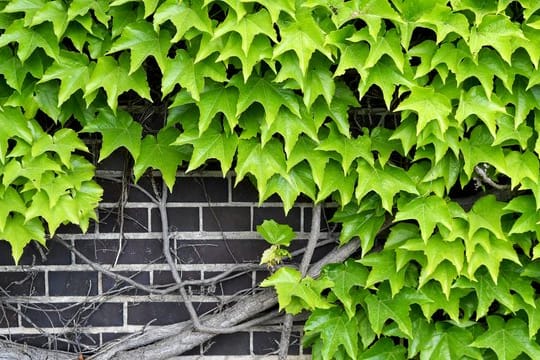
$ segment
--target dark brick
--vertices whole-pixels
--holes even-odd
[[[251,231],[250,207],[212,207],[212,208],[203,208],[203,229],[206,231]]]
[[[128,324],[133,325],[144,325],[148,324],[155,325],[165,325],[183,321],[189,320],[189,315],[184,305],[178,302],[154,302],[148,303],[143,302],[139,303],[128,303]]]
[[[321,217],[321,231],[326,232],[334,230],[335,231],[339,231],[339,229],[334,229],[335,224],[331,223],[330,221],[337,210],[337,208],[333,207],[323,207]],[[308,207],[304,209],[304,232],[310,232],[311,228],[312,208]]]
[[[112,292],[116,294],[120,293],[126,295],[139,295],[148,294],[144,290],[138,289],[131,285],[123,281],[119,280],[118,281],[104,274],[102,276],[102,285],[103,293]],[[125,276],[130,278],[140,284],[145,285],[149,285],[149,272],[128,272],[124,271],[122,272],[116,272],[117,274]]]
[[[123,232],[148,232],[148,208],[124,208],[124,213]],[[119,208],[111,208],[107,209],[99,209],[100,229],[99,227],[101,233],[109,233],[120,232],[120,225],[118,215]]]
[[[153,271],[153,285],[174,285],[175,282],[170,271]],[[181,271],[180,275],[183,281],[196,280],[200,280],[201,276],[200,277],[200,272],[196,271]]]
[[[206,177],[178,177],[172,192],[169,196],[169,201],[174,202],[228,202],[228,181],[226,178]]]
[[[169,228],[172,231],[199,231],[199,208],[176,207],[171,208],[167,208]],[[162,231],[160,213],[158,209],[151,209],[152,219],[152,231],[155,232]]]
[[[33,242],[27,245],[24,249],[23,255],[19,261],[19,265],[42,265],[71,264],[71,255],[68,249],[53,241],[49,241],[47,245],[49,249],[42,248],[46,255],[46,259],[43,259],[37,247],[42,245]],[[8,242],[0,240],[0,265],[16,265],[11,255],[11,248]]]
[[[232,179],[233,184],[232,195],[232,202],[258,202],[259,199],[257,190],[254,185],[250,181],[250,180],[246,178],[241,181],[234,187],[235,179]]]
[[[250,338],[249,333],[236,333],[234,334],[227,334],[219,335],[215,337],[209,342],[202,346],[205,351],[205,355],[250,355]]]
[[[129,333],[102,333],[102,344],[106,344],[107,343],[121,338],[125,336],[130,335]]]
[[[225,240],[196,240],[178,240],[177,245],[177,249],[178,257],[181,263],[204,263],[213,264],[226,263],[247,262],[260,261],[260,255],[269,245],[262,239],[254,240]]]
[[[28,320],[32,321],[36,325],[42,327],[64,327],[107,326],[123,326],[123,308],[121,303],[112,303],[72,304],[68,303],[56,304],[48,303],[46,304],[33,304],[29,307],[24,308],[23,326],[32,327]]]
[[[234,273],[229,276],[230,279],[217,283],[211,287],[216,289],[212,292],[216,295],[233,295],[239,292],[244,290],[248,290],[252,288],[252,278],[251,273],[245,274],[234,274]],[[204,275],[205,279],[213,277],[220,274],[220,272],[205,272]],[[206,286],[207,291],[210,286]]]
[[[122,250],[118,259],[118,263],[125,264],[133,264],[160,263],[165,262],[162,253],[162,243],[157,239],[124,239],[122,242]],[[93,261],[106,264],[111,264],[115,262],[118,251],[118,240],[80,240],[75,242],[76,248],[88,258]],[[86,263],[81,259],[77,258],[76,263]]]
[[[4,305],[0,305],[0,328],[10,328],[17,327],[18,325],[18,315],[16,311],[13,311],[9,309],[5,306]],[[14,306],[16,306],[15,303]]]
[[[79,226],[75,224],[70,224],[63,225],[65,224],[60,225],[57,230],[57,234],[83,234],[83,232]],[[95,226],[96,224],[94,220],[90,220],[88,228],[86,232],[87,233],[93,233],[95,230]]]
[[[277,332],[253,332],[253,353],[256,355],[268,355],[273,352],[279,349],[279,345],[281,333]],[[299,355],[300,337],[298,333],[294,332],[291,333],[290,344],[288,354],[291,355]]]
[[[35,271],[29,272],[2,272],[0,279],[0,287],[11,296],[41,296],[45,295],[44,273],[40,273]]]
[[[128,166],[130,159],[130,155],[125,149],[121,148],[115,151],[110,155],[99,163],[97,169],[100,170],[111,170],[124,171],[126,166]]]
[[[54,271],[49,273],[49,295],[54,296],[74,296],[97,295],[97,273],[93,272],[75,271],[71,272],[65,271]]]
[[[253,222],[254,230],[256,230],[256,226],[262,224],[264,220],[272,219],[278,223],[282,224],[286,224],[292,227],[294,231],[301,231],[301,217],[300,219],[301,209],[299,208],[294,208],[289,211],[286,216],[282,207],[262,207],[260,208],[254,208]]]

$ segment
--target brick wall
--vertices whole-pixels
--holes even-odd
[[[90,352],[101,344],[126,334],[137,332],[144,328],[178,322],[190,318],[178,295],[151,295],[98,273],[57,242],[50,241],[46,250],[41,252],[35,244],[28,246],[18,267],[10,260],[8,243],[0,241],[0,286],[2,290],[0,314],[0,335],[20,342],[60,349]],[[169,228],[174,239],[172,245],[183,279],[202,279],[211,277],[239,263],[258,262],[261,252],[268,246],[254,230],[265,219],[272,218],[279,222],[290,224],[298,234],[299,239],[293,247],[301,247],[308,235],[311,211],[309,202],[298,202],[286,217],[279,202],[273,199],[258,207],[256,190],[246,180],[234,187],[234,174],[223,178],[220,172],[211,170],[187,176],[180,172],[168,202]],[[92,224],[87,234],[80,234],[74,226],[64,226],[59,231],[60,235],[87,257],[118,273],[132,277],[140,283],[151,285],[162,285],[174,283],[161,251],[161,228],[157,206],[141,191],[132,187],[128,187],[127,202],[119,207],[123,186],[116,181],[99,180],[105,190],[103,200],[99,208],[99,222]],[[280,332],[279,324],[256,327],[252,331],[231,335],[222,335],[185,355],[228,356],[252,356],[268,354],[276,350]],[[267,275],[265,269],[235,274],[229,279],[213,286],[193,286],[189,290],[193,295],[193,301],[200,314],[210,311],[235,297],[246,293]],[[101,165],[98,175],[122,179],[122,158],[113,158]],[[303,355],[302,349],[298,346],[301,327],[296,327],[293,336],[292,355]],[[151,179],[143,178],[138,184],[152,194]],[[319,248],[316,257],[322,256],[329,248]],[[44,336],[37,327],[49,334]]]

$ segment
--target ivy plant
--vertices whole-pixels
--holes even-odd
[[[301,195],[317,203],[333,200],[339,207],[332,220],[341,226],[340,244],[359,238],[362,250],[355,259],[327,267],[320,279],[303,278],[293,267],[282,267],[262,284],[276,288],[281,307],[291,313],[312,311],[305,327],[304,345],[313,348],[314,359],[384,359],[540,358],[538,288],[540,276],[540,184],[539,180],[540,126],[540,2],[529,0],[441,0],[279,0],[13,0],[0,2],[0,237],[10,243],[14,259],[19,260],[25,246],[33,240],[43,243],[64,223],[73,223],[86,230],[103,192],[93,179],[95,168],[86,155],[88,139],[101,138],[100,162],[122,147],[131,155],[137,181],[149,169],[159,170],[170,189],[179,168],[192,171],[211,161],[218,163],[224,175],[234,170],[237,183],[248,177],[255,184],[262,202],[277,193],[287,213]],[[286,255],[291,231],[267,222],[260,230],[274,247],[263,260],[274,265]],[[146,115],[164,119],[158,129],[142,126]]]

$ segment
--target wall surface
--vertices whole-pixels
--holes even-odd
[[[116,281],[96,271],[58,242],[51,240],[44,251],[35,245],[28,246],[19,266],[14,265],[6,242],[0,241],[0,335],[18,342],[80,352],[90,352],[101,344],[124,335],[137,332],[146,327],[158,326],[188,320],[189,316],[178,294],[156,296]],[[208,170],[191,175],[180,173],[167,205],[173,250],[183,280],[209,278],[240,263],[259,263],[260,253],[269,246],[255,231],[257,225],[270,218],[291,225],[299,235],[291,249],[301,247],[308,235],[311,212],[310,203],[300,202],[285,216],[279,202],[272,198],[262,206],[258,205],[256,191],[247,180],[234,187],[234,174],[223,177],[219,171]],[[139,189],[121,185],[123,158],[117,155],[100,165],[98,176],[117,180],[99,180],[105,191],[99,210],[99,222],[92,224],[88,232],[82,235],[76,227],[66,225],[58,231],[59,235],[89,259],[121,274],[130,276],[142,284],[163,285],[175,283],[162,254],[161,225],[157,206]],[[193,350],[188,355],[252,356],[270,354],[276,350],[279,337],[279,324],[270,324],[242,333],[218,336],[211,342]],[[266,269],[233,274],[230,279],[215,285],[189,287],[192,299],[200,314],[216,309],[240,295],[247,294],[267,275]],[[295,328],[291,355],[303,355],[299,342],[299,328]],[[146,176],[138,184],[149,193],[153,193],[152,180]],[[318,249],[319,257],[329,249]]]

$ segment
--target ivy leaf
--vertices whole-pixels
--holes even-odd
[[[294,18],[296,14],[296,7],[295,3],[289,0],[260,0],[256,1],[252,0],[239,0],[243,3],[255,3],[263,5],[269,13],[273,23],[277,23],[280,13],[284,12],[288,14]]]
[[[204,134],[200,135],[197,129],[193,129],[182,133],[175,141],[172,145],[193,145],[193,152],[188,167],[187,172],[194,170],[210,159],[217,159],[221,165],[222,173],[226,174],[231,167],[238,143],[238,137],[234,134],[224,134],[221,130],[211,126]]]
[[[485,229],[491,232],[499,239],[507,239],[502,229],[501,220],[501,216],[504,214],[503,209],[505,204],[496,200],[495,196],[491,195],[483,197],[476,201],[468,215],[469,223],[470,224],[468,237],[472,238],[479,229]]]
[[[35,12],[29,25],[34,26],[48,21],[52,22],[54,34],[55,34],[58,40],[60,40],[66,29],[68,25],[68,21],[66,17],[66,9],[64,4],[60,1],[56,0],[57,1],[52,1],[46,2],[42,8]]]
[[[443,94],[434,92],[436,91],[431,87],[415,87],[411,89],[411,94],[394,110],[399,111],[410,110],[415,112],[419,118],[416,127],[416,133],[419,134],[431,120],[437,120],[441,131],[444,132],[448,129],[448,117],[452,112],[451,100]]]
[[[180,147],[171,145],[178,137],[180,133],[176,128],[164,128],[158,132],[157,136],[151,135],[146,135],[142,140],[139,155],[136,159],[133,169],[136,182],[149,167],[159,170],[171,192],[176,179],[176,173],[179,165],[185,160],[189,160],[189,154],[184,147]]]
[[[35,157],[30,156],[30,154],[25,154],[20,162],[15,159],[11,159],[5,166],[2,182],[4,186],[10,185],[15,180],[19,177],[22,177],[28,179],[36,189],[40,189],[43,175],[47,171],[51,171],[61,173],[62,169],[60,163],[45,154]]]
[[[377,253],[371,253],[358,260],[362,265],[371,267],[371,270],[366,281],[366,287],[368,288],[378,283],[388,280],[391,287],[392,296],[398,294],[404,285],[406,268],[398,269],[396,263],[396,255],[394,251],[390,250],[385,250]]]
[[[322,353],[321,352],[322,359],[333,359],[339,348],[343,347],[348,355],[353,359],[357,359],[358,349],[358,339],[356,319],[349,317],[339,307],[334,307],[327,310],[322,310],[318,309],[312,313],[305,325],[306,336],[312,336],[316,334],[320,337],[323,342]]]
[[[266,9],[262,9],[258,11],[239,18],[237,14],[233,12],[230,12],[224,21],[216,28],[213,37],[217,38],[231,32],[235,32],[239,34],[241,38],[241,48],[245,56],[248,55],[249,48],[253,42],[253,39],[258,35],[265,35],[270,38],[273,42],[277,42],[277,38],[270,15]]]
[[[139,94],[143,98],[151,100],[149,88],[146,79],[146,74],[141,68],[131,74],[128,71],[128,65],[129,57],[127,53],[123,52],[117,62],[113,57],[105,56],[98,58],[97,63],[90,76],[90,78],[85,88],[85,98],[90,98],[95,90],[103,87],[107,95],[107,103],[112,110],[116,112],[118,96],[125,92],[132,90]]]
[[[88,152],[86,145],[83,142],[72,129],[63,128],[59,130],[52,136],[48,134],[42,134],[32,145],[31,156],[36,157],[48,151],[51,151],[57,153],[62,163],[69,168],[71,165],[71,158],[73,151],[78,150]]]
[[[212,23],[208,16],[207,11],[200,0],[194,1],[190,4],[183,2],[179,2],[175,0],[165,0],[157,9],[153,15],[154,30],[158,32],[159,26],[167,21],[171,21],[176,28],[176,32],[174,36],[171,40],[171,43],[177,43],[183,38],[187,31],[193,28],[205,33],[210,34],[213,32]]]
[[[514,198],[504,207],[503,211],[510,211],[522,214],[514,223],[508,234],[517,234],[540,230],[538,226],[539,216],[536,207],[536,202],[534,196],[528,195],[522,195]]]
[[[300,136],[293,150],[288,157],[287,162],[287,169],[290,169],[303,161],[307,161],[311,168],[314,181],[319,188],[322,186],[325,168],[329,158],[325,152],[317,150],[316,149],[317,144],[312,140],[304,136]]]
[[[342,158],[341,165],[343,170],[343,174],[346,175],[349,171],[352,164],[357,158],[361,158],[367,161],[372,167],[374,164],[374,159],[371,150],[371,139],[367,136],[359,136],[355,139],[351,139],[344,136],[339,133],[334,124],[331,123],[327,125],[330,131],[328,137],[321,141],[317,149],[327,151],[334,151]]]
[[[527,328],[527,324],[522,320],[518,318],[512,318],[505,322],[503,318],[496,315],[492,315],[487,317],[488,330],[475,339],[471,346],[482,348],[488,348],[493,350],[500,359],[513,359],[518,357],[521,353],[525,353],[533,359],[540,357],[540,346],[533,340],[528,337]]]
[[[4,228],[0,233],[0,238],[5,239],[10,243],[12,256],[16,263],[19,261],[25,247],[30,241],[35,240],[45,245],[45,235],[43,227],[40,220],[37,217],[26,221],[23,215],[19,214],[10,215],[9,221],[8,219]]]
[[[9,148],[8,140],[19,138],[27,143],[31,143],[33,139],[32,131],[27,120],[21,112],[19,108],[5,107],[0,108],[0,162],[5,163],[5,158]]]
[[[273,286],[276,290],[278,298],[280,309],[286,309],[288,313],[297,314],[301,309],[295,306],[292,312],[290,308],[291,303],[295,298],[299,299],[306,308],[311,310],[316,309],[327,309],[332,306],[319,294],[323,290],[314,288],[312,284],[313,280],[309,278],[302,278],[298,270],[287,267],[281,267],[273,274],[262,282],[259,286],[264,287]],[[327,281],[326,285],[331,286],[331,282]]]
[[[360,247],[362,254],[366,254],[371,250],[375,242],[375,238],[382,226],[385,220],[384,214],[380,214],[371,209],[368,211],[359,211],[356,206],[351,205],[339,210],[333,215],[332,222],[340,223],[342,227],[339,239],[342,245],[347,243],[354,237],[359,237],[361,245]]]
[[[412,325],[409,313],[410,302],[406,297],[403,292],[399,292],[396,296],[392,297],[389,287],[384,285],[384,283],[380,285],[376,294],[368,294],[364,300],[367,306],[367,312],[369,320],[372,325],[373,331],[378,335],[380,335],[386,322],[390,319],[396,322],[400,330],[408,336],[413,338],[412,331]]]
[[[22,215],[26,213],[27,208],[25,203],[23,199],[19,193],[14,187],[9,186],[7,187],[2,187],[3,193],[0,201],[2,205],[0,208],[0,232],[4,231],[7,222],[11,221],[10,214],[16,212]]]
[[[28,72],[28,67],[24,65],[17,57],[12,55],[11,49],[7,47],[2,47],[4,48],[0,48],[0,57],[5,60],[0,63],[0,73],[4,78],[7,84],[11,87],[19,92],[21,92],[23,88],[23,83],[25,79]]]
[[[290,246],[291,241],[295,239],[296,235],[290,226],[286,225],[279,224],[273,220],[264,220],[264,222],[256,227],[257,232],[269,243],[273,245],[277,245]]]
[[[84,126],[82,132],[99,132],[102,136],[102,144],[99,159],[101,161],[108,157],[113,151],[121,147],[125,147],[136,160],[139,155],[141,147],[142,126],[133,120],[130,114],[122,110],[118,111],[116,116],[109,110],[104,110],[99,112],[97,118]]]
[[[184,49],[178,49],[174,59],[164,58],[163,79],[162,77],[161,91],[164,96],[172,92],[176,83],[187,89],[195,100],[199,100],[199,94],[204,86],[204,79],[201,77],[196,75],[196,68],[193,60]]]
[[[323,201],[334,192],[338,192],[340,197],[340,203],[345,204],[349,203],[353,196],[355,183],[356,183],[357,176],[354,172],[345,176],[344,177],[340,166],[334,161],[329,161],[326,166],[322,181],[316,201],[319,202]]]
[[[288,51],[293,51],[297,55],[300,67],[304,75],[307,74],[309,63],[312,56],[315,51],[319,51],[331,60],[332,56],[325,43],[325,35],[311,14],[310,9],[302,7],[296,10],[296,20],[281,25],[280,30],[281,41],[274,47],[274,58]]]
[[[383,168],[377,165],[373,167],[363,160],[358,160],[358,182],[355,194],[358,201],[362,201],[360,200],[372,190],[381,197],[383,208],[392,214],[393,201],[394,196],[401,191],[405,191],[414,194],[418,194],[416,186],[412,180],[403,169],[387,165]]]
[[[155,32],[151,24],[145,21],[139,21],[128,25],[123,29],[122,34],[113,44],[112,48],[106,53],[109,54],[129,49],[131,54],[129,75],[132,75],[135,71],[139,69],[145,59],[149,56],[153,56],[162,71],[166,68],[166,60],[170,45],[170,36],[168,32],[163,30],[158,33]]]
[[[55,35],[48,24],[44,24],[31,28],[27,27],[24,23],[23,19],[19,19],[12,22],[12,23],[0,37],[0,48],[14,42],[18,43],[17,55],[22,62],[28,59],[37,48],[43,49],[48,56],[56,60],[59,60],[59,45]]]
[[[356,310],[356,301],[351,294],[351,290],[355,287],[364,287],[368,276],[368,270],[364,266],[353,260],[349,260],[342,264],[333,264],[329,265],[324,268],[323,276],[333,282],[334,284],[331,290],[343,305],[344,308],[349,319],[355,318]]]
[[[265,193],[268,180],[275,174],[277,174],[287,177],[285,158],[282,146],[277,140],[273,139],[263,146],[258,141],[248,140],[240,140],[238,147],[238,159],[236,169],[237,176],[236,179],[236,184],[243,179],[247,173],[253,174],[257,181],[257,189],[260,195]]]
[[[486,125],[493,137],[496,136],[497,119],[503,115],[508,115],[505,107],[501,100],[496,95],[492,95],[489,100],[480,86],[474,86],[467,91],[463,91],[460,100],[458,108],[455,117],[461,125],[466,118],[472,115],[474,115],[480,119]]]
[[[84,55],[72,52],[62,51],[59,61],[53,63],[45,72],[38,83],[41,83],[56,79],[60,80],[60,86],[58,96],[58,102],[57,106],[60,107],[73,94],[78,90],[83,88],[84,84],[87,84],[89,80],[89,74],[92,68],[89,64],[88,58]]]
[[[402,360],[406,359],[406,349],[401,345],[396,345],[388,338],[384,337],[379,340],[372,345],[369,349],[364,352],[360,354],[359,359],[364,360]]]
[[[280,109],[283,106],[287,107],[294,115],[301,117],[300,109],[297,97],[292,92],[277,86],[266,79],[255,76],[250,77],[247,83],[243,83],[240,77],[236,76],[229,83],[239,89],[239,96],[237,105],[236,116],[238,116],[254,103],[259,103],[265,110],[265,120],[271,126]]]
[[[419,197],[415,198],[411,201],[405,203],[404,206],[399,209],[395,217],[395,221],[412,220],[416,220],[420,226],[422,238],[426,244],[438,223],[444,226],[450,231],[452,228],[452,216],[446,202],[438,196],[429,196],[427,197]]]
[[[201,94],[200,100],[198,103],[200,114],[199,124],[198,125],[200,134],[204,133],[210,125],[216,114],[221,113],[225,115],[231,130],[235,128],[238,121],[236,113],[236,108],[238,100],[238,90],[233,87],[224,87],[218,86],[213,89],[209,89]]]

